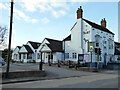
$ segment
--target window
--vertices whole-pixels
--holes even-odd
[[[109,39],[108,41],[109,49],[113,49],[113,44],[112,40]]]
[[[106,44],[106,40],[104,43]]]
[[[26,59],[26,54],[23,54],[23,59]]]
[[[99,43],[96,43],[96,47],[99,47]]]
[[[69,57],[69,53],[65,53],[65,58],[68,59]]]
[[[40,53],[38,53],[37,56],[38,59],[40,59]]]
[[[17,59],[17,54],[14,54],[14,59]]]
[[[75,59],[76,59],[77,56],[76,53],[72,53],[72,58]]]
[[[28,59],[32,59],[32,54],[28,54]]]

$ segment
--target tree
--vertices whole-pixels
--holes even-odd
[[[0,26],[0,45],[4,44],[5,42],[7,30],[6,26],[4,27]]]
[[[2,52],[2,57],[5,61],[6,63],[8,56],[8,49],[4,49]],[[12,57],[12,53],[10,57],[11,59]],[[11,54],[13,51],[14,50],[11,50]]]

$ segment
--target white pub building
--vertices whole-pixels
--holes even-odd
[[[86,54],[88,58],[87,63],[93,64],[90,66],[95,66],[99,60],[100,65],[101,66],[105,64],[106,65],[111,59],[111,61],[114,60],[114,33],[113,33],[108,29],[106,27],[106,23],[107,23],[105,19],[105,18],[101,20],[101,25],[99,25],[95,23],[90,21],[83,18],[83,11],[81,5],[79,9],[78,7],[77,14],[77,20],[73,27],[71,29],[71,33],[68,37],[63,40],[63,48],[65,52],[65,60],[78,61],[78,54],[83,54],[85,56]],[[101,56],[100,54],[99,59],[98,61],[97,54],[96,56],[95,52],[92,52],[92,57],[89,51],[88,53],[88,43],[90,42],[94,42],[94,48],[100,48],[101,50]],[[82,63],[84,63],[87,61],[83,60]]]

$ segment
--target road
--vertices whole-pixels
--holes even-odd
[[[54,67],[52,65],[51,67],[49,66],[44,65],[44,68],[47,74],[47,76],[43,78],[47,79],[45,80],[33,81],[28,82],[16,83],[7,84],[3,84],[3,88],[109,88],[107,87],[112,88],[117,88],[118,86],[118,74],[116,70],[106,70],[101,72],[95,73],[92,72],[78,71],[70,69]],[[12,64],[10,70],[10,71],[19,70],[38,70],[38,65],[36,64]],[[5,67],[1,70],[5,71]]]
[[[96,75],[92,75],[77,77],[64,78],[60,79],[44,80],[37,81],[17,83],[7,84],[3,84],[3,88],[117,88],[118,86],[118,81],[117,77],[118,77],[117,75],[113,75],[112,73],[112,75],[104,74],[98,74]]]

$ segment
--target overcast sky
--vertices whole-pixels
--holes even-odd
[[[45,37],[55,39],[62,40],[70,34],[70,30],[72,26],[73,26],[77,19],[76,18],[76,11],[81,5],[83,9],[83,18],[87,19],[98,24],[100,24],[101,19],[106,18],[107,22],[107,28],[111,30],[114,34],[115,32],[115,41],[118,41],[118,2],[88,2],[90,0],[85,0],[86,2],[72,2],[73,0],[69,1],[71,2],[62,1],[64,2],[59,2],[60,0],[56,2],[49,2],[46,0],[44,1],[46,2],[41,2],[41,0],[21,0],[21,2],[15,2],[14,7],[14,14],[13,27],[12,44],[12,48],[15,48],[18,44],[19,46],[27,43],[27,41],[31,41],[42,42],[42,41]],[[10,7],[10,3],[11,2],[7,1],[0,0],[0,25],[5,26],[7,26],[9,31],[9,19],[10,15],[9,14]]]

